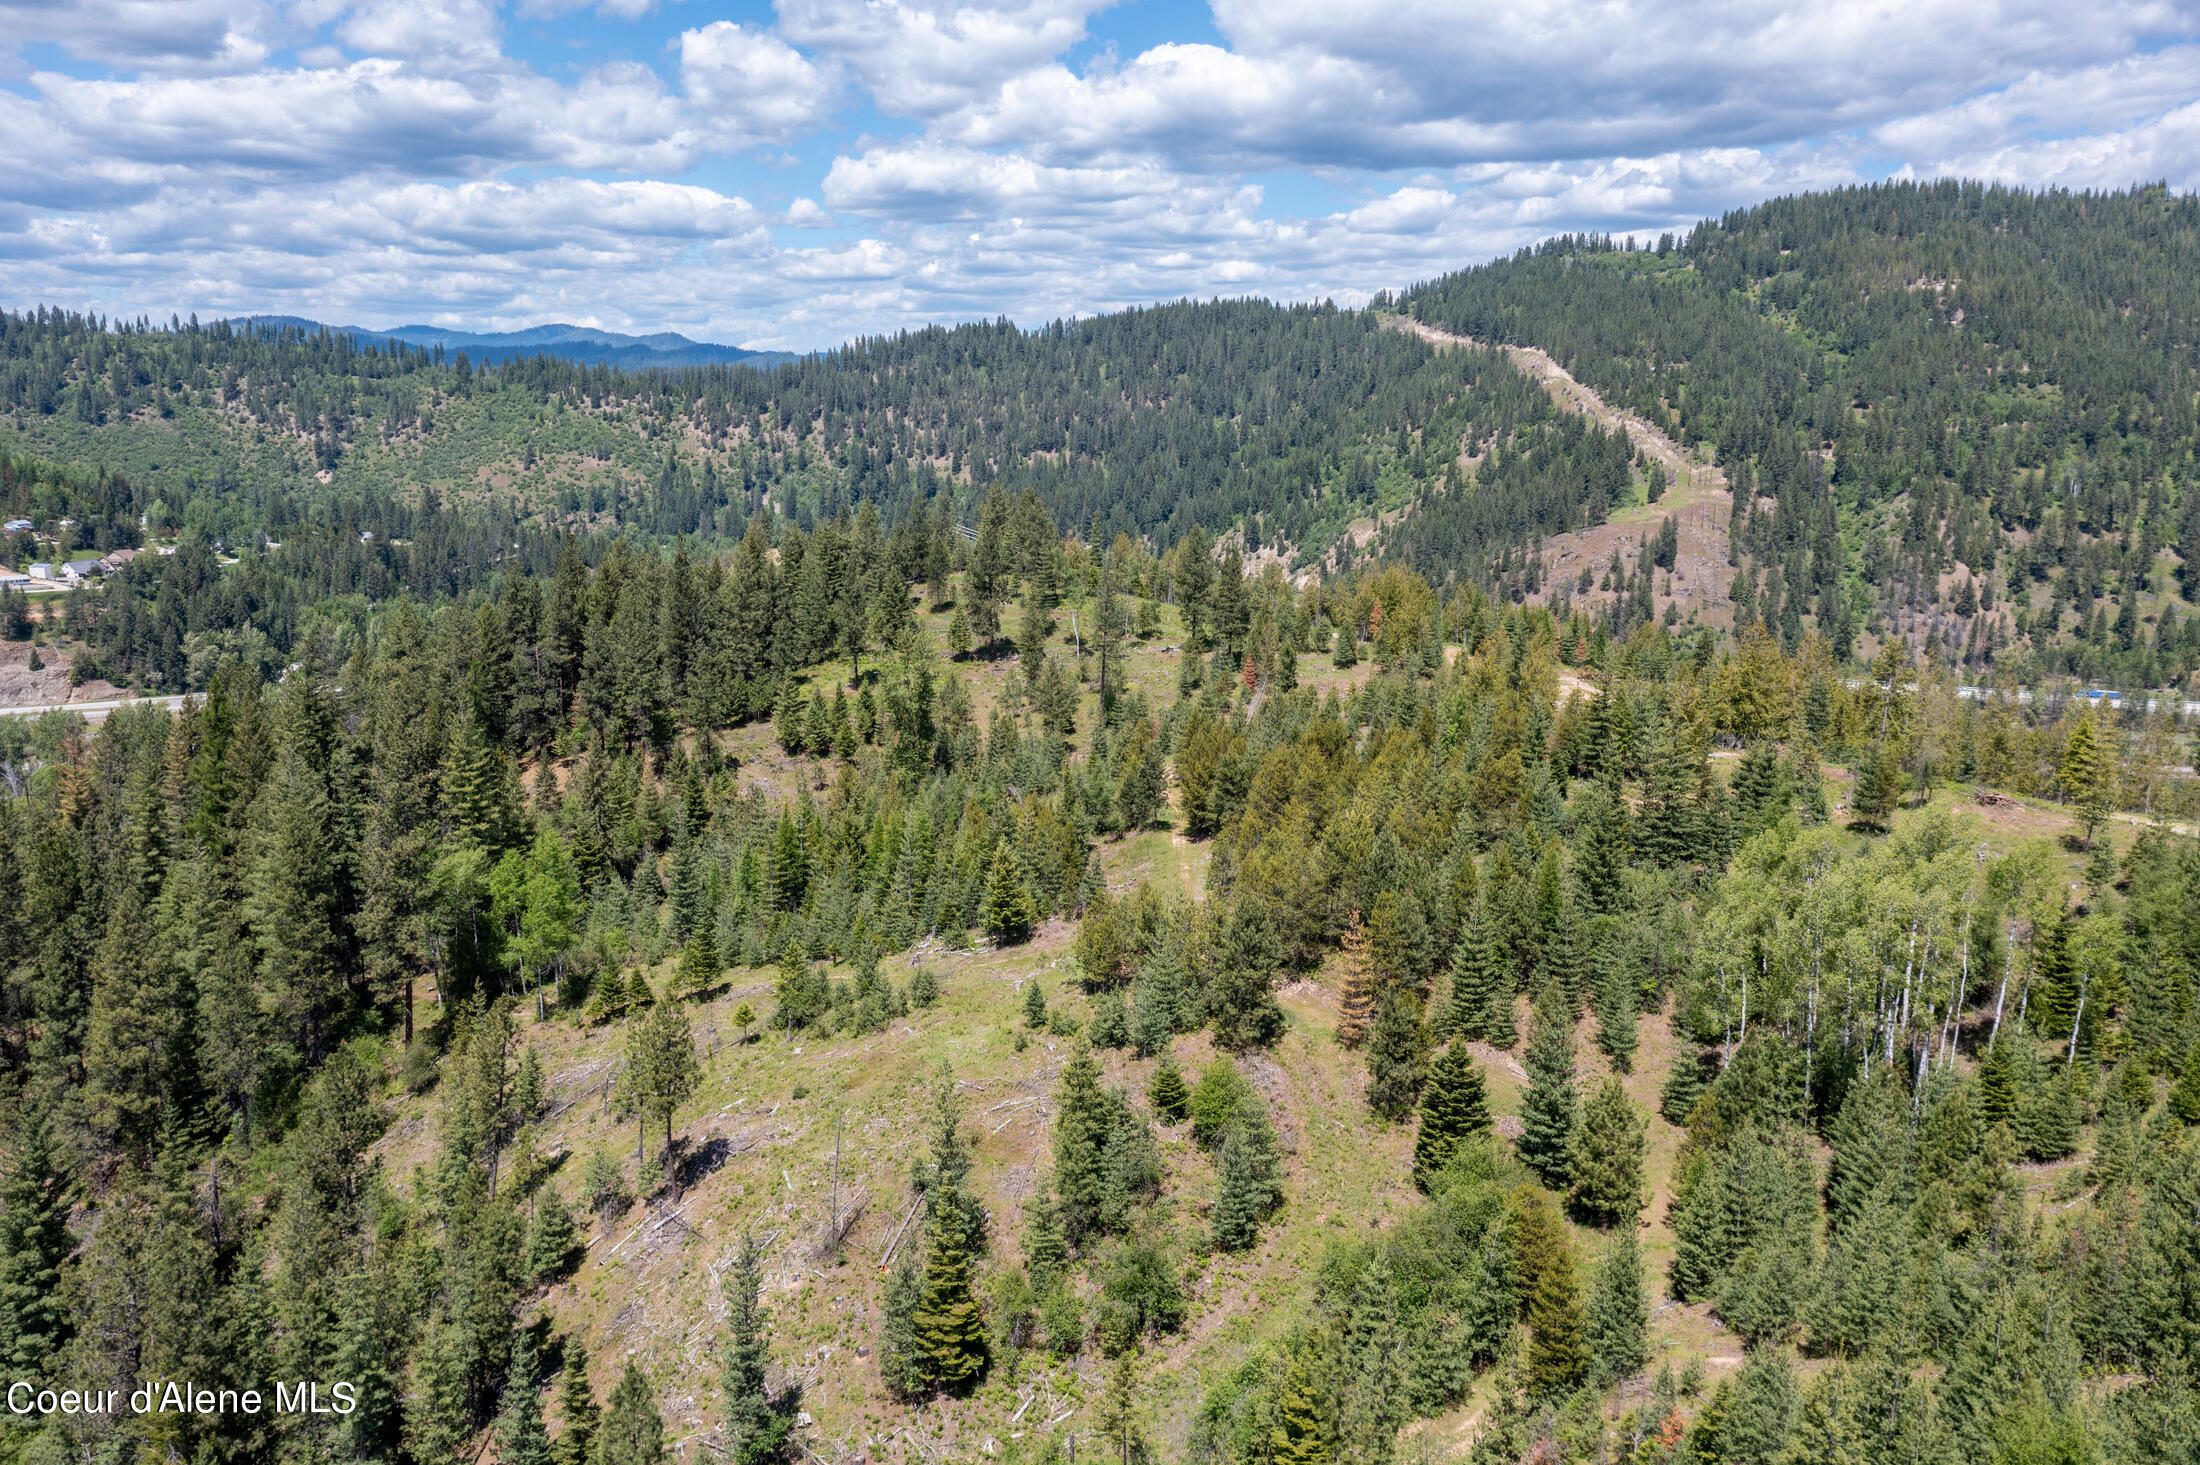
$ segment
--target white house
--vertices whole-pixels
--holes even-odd
[[[0,532],[27,532],[33,529],[33,521],[22,518],[16,518],[6,521],[4,525],[0,525]]]
[[[100,560],[93,558],[68,561],[63,567],[63,577],[72,582],[86,581],[103,573],[104,568]]]
[[[34,562],[27,567],[27,571],[30,577],[35,579],[52,580],[56,578],[54,566],[47,562]]]

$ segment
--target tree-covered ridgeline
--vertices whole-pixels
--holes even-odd
[[[1372,552],[1442,583],[1466,576],[1520,597],[1553,595],[1541,543],[1659,493],[1665,473],[1487,349],[1443,353],[1379,323],[1393,309],[1483,341],[1542,347],[1609,401],[1716,459],[1737,488],[1730,531],[1737,622],[1763,618],[1791,651],[1813,629],[1844,659],[1899,633],[1931,656],[2022,683],[2066,675],[2124,686],[2176,684],[2200,664],[2187,562],[2200,555],[2191,341],[2194,203],[2157,188],[2084,195],[1950,184],[1891,184],[1777,200],[1636,249],[1576,236],[1378,300],[1373,311],[1192,302],[1022,330],[1003,321],[862,340],[767,372],[740,366],[632,374],[541,358],[486,369],[415,348],[216,323],[111,323],[44,309],[0,316],[1,441],[30,461],[0,467],[0,506],[55,537],[13,546],[14,561],[184,532],[295,564],[254,601],[464,592],[511,556],[546,572],[561,530],[599,547],[622,530],[730,548],[760,509],[807,531],[868,500],[890,531],[927,514],[970,529],[990,491],[1036,494],[1052,518],[1098,544],[1125,535],[1170,544],[1193,528],[1307,566],[1349,564],[1351,522],[1389,521]],[[1644,596],[1613,610],[1615,634],[1650,616]],[[253,623],[279,644],[292,628],[275,613]]]
[[[1779,199],[1650,243],[1572,236],[1404,292],[1397,308],[1463,335],[1544,348],[1609,401],[1668,429],[1679,443],[1714,453],[1738,487],[1732,517],[1737,599],[1793,646],[1813,627],[1843,653],[1860,631],[1892,629],[1968,663],[2139,686],[2179,680],[2196,664],[2189,638],[2170,613],[2200,551],[2200,495],[2195,494],[2200,364],[2192,334],[2200,204],[2159,187],[2076,194],[1944,182],[1885,184]]]
[[[156,530],[192,525],[235,544],[360,521],[386,538],[405,538],[405,521],[379,523],[426,484],[490,517],[579,531],[620,529],[732,541],[765,505],[808,528],[867,498],[895,525],[928,507],[971,524],[988,490],[1035,491],[1056,520],[1102,539],[1145,534],[1171,543],[1195,525],[1311,558],[1351,520],[1444,479],[1464,451],[1554,415],[1531,381],[1494,355],[1444,356],[1356,311],[1220,302],[1164,306],[1023,331],[1003,322],[869,338],[766,372],[743,366],[632,374],[541,358],[481,369],[437,352],[273,328],[111,322],[43,309],[0,316],[0,404],[17,441],[52,459],[101,464],[133,485],[125,522],[87,516],[56,489],[15,495],[40,525],[75,516],[80,544],[127,543],[139,514]],[[1519,516],[1508,545],[1583,512],[1591,497],[1537,481],[1529,491],[1566,499]],[[391,505],[366,516],[351,508],[371,492]],[[1622,481],[1599,486],[1607,503],[1625,494]]]

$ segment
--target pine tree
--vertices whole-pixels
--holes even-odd
[[[1115,1360],[1095,1423],[1094,1443],[1102,1454],[1102,1459],[1118,1465],[1146,1465],[1150,1457],[1149,1448],[1138,1425],[1135,1406],[1138,1393],[1135,1370],[1137,1350],[1125,1349]]]
[[[1526,1318],[1530,1333],[1526,1374],[1530,1393],[1542,1399],[1566,1394],[1582,1379],[1590,1363],[1586,1337],[1587,1327],[1573,1253],[1556,1221],[1552,1222],[1554,1242],[1544,1263],[1537,1269],[1527,1303]]]
[[[679,992],[691,994],[703,992],[715,985],[722,971],[720,955],[708,933],[698,928],[682,948],[675,979]]]
[[[5,1151],[0,1153],[0,1366],[12,1379],[42,1377],[47,1360],[68,1336],[68,1319],[59,1294],[63,1267],[77,1246],[68,1225],[72,1187],[43,1106],[29,1104],[19,1112]]]
[[[1734,1376],[1732,1393],[1722,1431],[1725,1458],[1736,1461],[1773,1461],[1780,1458],[1788,1443],[1796,1405],[1796,1390],[1793,1369],[1784,1350],[1772,1347],[1751,1348],[1739,1373]]]
[[[1601,1224],[1631,1227],[1642,1206],[1642,1171],[1646,1125],[1617,1077],[1607,1077],[1583,1108],[1571,1151],[1572,1204],[1579,1213]]]
[[[625,1069],[622,1079],[625,1098],[637,1115],[662,1123],[667,1158],[672,1154],[673,1122],[677,1109],[691,1097],[702,1079],[692,1029],[684,1007],[669,1001],[652,1005],[638,1018],[629,1019]]]
[[[1219,1187],[1213,1215],[1213,1238],[1215,1249],[1227,1252],[1244,1251],[1257,1240],[1260,1220],[1265,1212],[1268,1188],[1260,1173],[1262,1157],[1256,1152],[1260,1141],[1249,1125],[1233,1124],[1224,1142],[1219,1169]]]
[[[1641,1371],[1648,1359],[1647,1335],[1649,1315],[1645,1297],[1643,1271],[1634,1227],[1622,1226],[1616,1233],[1594,1277],[1587,1312],[1586,1340],[1595,1377],[1606,1382],[1621,1380]]]
[[[1341,968],[1342,983],[1339,997],[1336,1036],[1338,1042],[1347,1048],[1356,1047],[1363,1041],[1376,1014],[1378,1002],[1376,975],[1367,937],[1359,911],[1355,909],[1348,914],[1342,949]]]
[[[1452,960],[1450,1029],[1455,1036],[1488,1043],[1497,1048],[1510,1048],[1517,1040],[1513,1019],[1513,983],[1511,970],[1505,960],[1486,906],[1478,902],[1472,917],[1459,936]]]
[[[1163,1052],[1182,1023],[1185,1002],[1182,955],[1175,942],[1165,939],[1139,964],[1134,992],[1135,1004],[1132,1019],[1132,1047],[1142,1059]]]
[[[766,1372],[769,1360],[770,1320],[761,1303],[761,1254],[752,1236],[744,1239],[724,1288],[729,1324],[721,1385],[724,1398],[725,1433],[730,1457],[741,1465],[767,1465],[786,1456],[791,1422],[767,1387]]]
[[[2002,1040],[1996,1037],[1980,1060],[1978,1072],[1979,1114],[1981,1124],[1989,1129],[1997,1125],[2007,1126],[2014,1135],[2018,1121],[2020,1095],[2014,1051],[2015,1039]],[[2191,1111],[2189,1115],[2179,1109],[2178,1092],[2188,1082],[2183,1079],[2170,1093],[2170,1107],[2189,1123],[2200,1119],[2200,1073],[2188,1059],[2185,1072],[2191,1075]]]
[[[577,1339],[569,1335],[564,1342],[565,1361],[558,1392],[562,1429],[551,1449],[556,1465],[590,1465],[600,1414],[588,1377],[587,1348]]]
[[[1042,1192],[1028,1207],[1024,1238],[1026,1271],[1034,1293],[1044,1293],[1059,1280],[1067,1255],[1059,1220],[1058,1206],[1051,1194]]]
[[[2076,1151],[2083,1121],[2083,1105],[2078,1092],[2079,1079],[2073,1065],[2065,1063],[2055,1072],[2042,1073],[2028,1086],[2020,1118],[2020,1140],[2028,1157],[2043,1162],[2065,1158]]]
[[[963,1229],[944,1207],[936,1207],[928,1239],[922,1298],[913,1314],[916,1352],[927,1382],[950,1394],[964,1394],[983,1377],[989,1360],[988,1337],[970,1282],[969,1258]]]
[[[2195,1042],[2188,1049],[2177,1080],[2172,1086],[2167,1097],[2168,1109],[2186,1125],[2200,1124],[2200,1042]]]
[[[1768,739],[1760,739],[1750,744],[1734,775],[1731,786],[1741,834],[1746,837],[1772,825],[1787,812],[1788,793],[1773,743]]]
[[[2094,830],[2107,819],[2113,806],[2114,769],[2112,759],[2104,747],[2090,710],[2076,718],[2057,764],[2056,780],[2063,797],[2083,823],[2085,848],[2091,849]]]
[[[1090,1027],[1090,1040],[1095,1047],[1105,1050],[1128,1046],[1130,1039],[1130,1022],[1119,991],[1110,989],[1102,992],[1093,1001],[1093,1014]]]
[[[2035,1026],[2046,1037],[2065,1048],[2082,1015],[2079,1010],[2083,978],[2071,948],[2073,921],[2067,908],[2051,919],[2038,922],[2033,941],[2034,971],[2029,1009]]]
[[[510,1371],[504,1392],[504,1406],[496,1426],[499,1465],[551,1465],[552,1453],[542,1415],[531,1331],[520,1329],[514,1345]]]
[[[1066,1239],[1075,1246],[1100,1229],[1106,1176],[1103,1154],[1110,1128],[1106,1097],[1100,1082],[1100,1070],[1089,1049],[1080,1043],[1062,1072],[1056,1094],[1054,1190],[1060,1201],[1062,1225]]]
[[[903,1248],[884,1289],[878,1357],[882,1381],[892,1397],[905,1402],[921,1397],[926,1387],[926,1377],[916,1332],[916,1313],[924,1298],[924,1280],[919,1261],[921,1247],[911,1244]]]
[[[1274,974],[1281,961],[1280,938],[1263,902],[1255,900],[1239,901],[1223,934],[1216,967],[1207,989],[1207,1004],[1213,1036],[1218,1047],[1238,1052],[1272,1042],[1284,1027],[1284,1018],[1273,992]]]
[[[1368,1074],[1366,1097],[1372,1112],[1393,1123],[1413,1110],[1421,1083],[1426,1039],[1417,1000],[1403,986],[1391,985],[1384,990],[1373,1025],[1369,1028],[1366,1055]]]
[[[990,865],[980,912],[980,924],[988,935],[1001,945],[1014,945],[1028,938],[1037,920],[1036,904],[1024,876],[1021,863],[1004,835],[997,843]]]
[[[596,1440],[594,1465],[662,1465],[666,1458],[662,1419],[652,1394],[648,1378],[638,1364],[630,1364],[612,1394],[602,1416]]]
[[[1657,866],[1671,868],[1688,864],[1700,856],[1703,832],[1697,798],[1704,782],[1704,765],[1688,730],[1675,719],[1668,719],[1660,725],[1647,760],[1641,813],[1635,829],[1634,847],[1641,856]]]
[[[1660,1091],[1660,1115],[1675,1126],[1684,1126],[1704,1087],[1703,1059],[1701,1053],[1692,1046],[1684,1045],[1676,1054],[1669,1074]]]
[[[1898,747],[1890,743],[1882,743],[1867,751],[1858,768],[1858,776],[1851,806],[1852,821],[1858,827],[1879,832],[1886,830],[1898,805],[1904,785]]]
[[[1034,976],[1027,980],[1024,986],[1021,1007],[1023,1017],[1028,1027],[1035,1031],[1045,1027],[1047,1019],[1047,1006],[1044,992]]]
[[[1270,1427],[1269,1444],[1274,1465],[1328,1465],[1332,1457],[1325,1440],[1313,1382],[1303,1353],[1294,1355],[1285,1372],[1274,1410],[1275,1423]],[[1340,640],[1349,633],[1340,631]]]
[[[1597,1045],[1620,1074],[1630,1072],[1632,1055],[1638,1044],[1636,1017],[1638,997],[1623,954],[1610,950],[1601,961],[1594,1006],[1597,1019]]]
[[[458,1328],[438,1317],[432,1320],[413,1349],[413,1389],[405,1408],[405,1438],[414,1459],[457,1459],[470,1428],[464,1358]]]
[[[1523,1162],[1553,1190],[1565,1190],[1571,1178],[1572,1146],[1578,1116],[1572,1050],[1572,1025],[1557,992],[1548,986],[1539,995],[1532,1015],[1526,1061],[1529,1083],[1522,1102],[1522,1132],[1515,1145]]]
[[[1626,905],[1625,873],[1631,854],[1631,837],[1625,803],[1601,785],[1592,785],[1575,820],[1579,838],[1574,867],[1585,909],[1597,914],[1618,914]]]
[[[1181,1123],[1189,1114],[1189,1091],[1172,1055],[1164,1052],[1148,1092],[1148,1097],[1157,1118],[1168,1124]]]
[[[535,1202],[535,1211],[527,1242],[527,1273],[536,1285],[546,1285],[561,1279],[571,1267],[578,1237],[571,1209],[554,1186],[546,1186]]]
[[[1435,1060],[1420,1101],[1420,1118],[1413,1155],[1412,1180],[1423,1193],[1431,1193],[1436,1180],[1450,1163],[1463,1139],[1490,1132],[1485,1076],[1467,1051],[1463,1040],[1456,1039]]]

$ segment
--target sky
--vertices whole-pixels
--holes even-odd
[[[1964,177],[2073,188],[2200,184],[2200,0],[1527,0],[1213,0],[777,0],[777,4],[654,0],[0,0],[0,306],[46,304],[131,318],[271,312],[383,328],[412,322],[498,330],[556,321],[797,351],[925,323],[1007,316],[1026,325],[1179,297],[1254,296],[1349,303],[1570,230],[1651,236],[1773,195],[1891,177]]]

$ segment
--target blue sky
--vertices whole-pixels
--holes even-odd
[[[1125,0],[795,0],[722,6],[698,0],[0,0],[0,305],[46,303],[119,314],[279,312],[374,326],[417,322],[501,329],[554,320],[798,350],[919,323],[1005,314],[1028,323],[1191,294],[1351,301],[1569,229],[1649,235],[1777,193],[1895,175],[1979,177],[2068,188],[2200,183],[2200,0],[1810,5],[1771,0],[1567,0],[1466,5],[1425,0]]]

